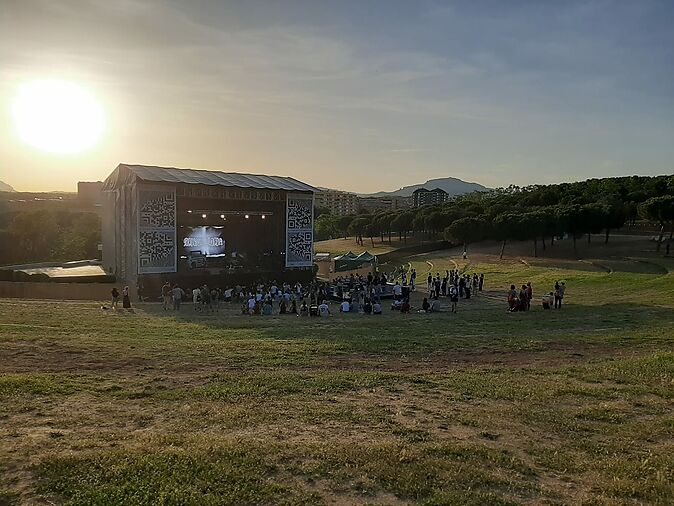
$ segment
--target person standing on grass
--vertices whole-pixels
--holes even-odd
[[[173,308],[174,311],[179,311],[184,293],[184,291],[176,284],[172,288]]]
[[[131,307],[130,297],[129,294],[129,287],[125,286],[122,293],[123,303],[123,308],[128,309],[132,308]]]
[[[561,309],[561,297],[560,293],[561,291],[561,287],[558,281],[555,283],[554,290],[554,308],[557,309]]]
[[[414,291],[415,291],[416,287],[416,282],[417,274],[416,269],[412,269],[412,272],[410,277],[411,285],[411,290]]]
[[[199,310],[199,302],[200,292],[199,288],[193,288],[191,292],[192,294],[193,307],[195,311]]]
[[[559,305],[559,309],[561,309],[562,304],[565,293],[566,287],[565,282],[562,281],[560,285],[560,294]]]
[[[455,285],[451,285],[450,288],[449,293],[451,305],[451,312],[456,314],[457,310],[457,306],[459,295],[457,287]]]
[[[402,288],[401,286],[397,281],[393,288],[394,298],[397,301],[401,300],[402,296]]]
[[[478,288],[480,292],[483,291],[484,279],[484,274],[480,274],[478,284]]]
[[[171,307],[172,303],[171,291],[171,287],[168,281],[164,283],[161,290],[163,303],[162,306],[164,311],[168,311],[169,307]]]
[[[111,291],[111,308],[112,310],[117,309],[120,295],[116,287],[113,287]]]
[[[517,306],[517,293],[516,288],[514,284],[512,284],[509,291],[508,296],[508,301],[509,311],[515,311]]]
[[[528,306],[528,300],[527,289],[526,285],[522,285],[519,294],[519,310],[523,311],[527,310]]]
[[[531,282],[527,282],[527,310],[529,310],[531,305],[531,302],[533,298],[533,291],[532,287]]]
[[[427,288],[428,294],[430,294],[432,289],[433,283],[433,278],[431,273],[429,272],[427,279]]]

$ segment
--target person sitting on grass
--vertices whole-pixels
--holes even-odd
[[[279,305],[279,314],[286,314],[287,312],[287,304],[285,300],[286,299],[281,299]]]
[[[550,294],[545,294],[542,299],[542,305],[543,309],[547,310],[551,309],[553,304],[554,298],[553,292],[548,293]]]
[[[424,297],[422,304],[421,311],[426,313],[430,311],[431,304],[429,303],[428,298]]]
[[[374,305],[372,307],[372,311],[374,315],[381,315],[382,313],[382,307],[380,303],[380,302],[375,301]]]
[[[351,312],[350,311],[350,305],[349,301],[345,299],[341,304],[340,307],[340,312],[345,313]]]
[[[273,314],[273,307],[271,298],[267,298],[264,303],[263,306],[262,310],[262,314],[266,316],[269,316]]]
[[[435,313],[435,312],[439,312],[441,311],[441,307],[440,302],[437,298],[434,298],[431,304],[430,308],[430,312]]]
[[[299,316],[309,316],[309,308],[307,304],[306,300],[303,300],[301,305],[300,310]]]
[[[366,298],[364,303],[363,306],[363,311],[364,313],[369,315],[370,314],[373,312],[373,306],[369,298]]]
[[[411,304],[410,306],[409,298],[405,298],[402,302],[400,306],[400,312],[403,313],[409,313],[411,309]]]
[[[318,314],[322,317],[326,317],[331,315],[331,313],[329,307],[325,301],[322,301],[320,305],[318,307]]]

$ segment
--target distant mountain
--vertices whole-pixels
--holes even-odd
[[[407,197],[412,195],[414,191],[420,188],[425,188],[429,190],[437,188],[443,189],[450,195],[459,195],[477,191],[487,191],[487,188],[477,183],[467,182],[451,177],[428,180],[426,183],[407,186],[395,191],[387,192],[383,191],[366,195],[373,197],[381,197],[394,196]]]
[[[7,184],[1,181],[0,182],[0,191],[11,192],[15,192],[14,188]]]

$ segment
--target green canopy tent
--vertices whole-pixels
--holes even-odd
[[[377,260],[376,256],[371,254],[368,252],[364,252],[359,255],[356,255],[349,251],[349,252],[334,258],[335,265],[334,272],[342,272],[354,270],[367,266],[372,266],[373,270],[377,264]]]

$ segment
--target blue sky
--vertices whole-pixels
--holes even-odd
[[[185,2],[4,0],[0,12],[0,107],[9,108],[15,88],[23,81],[44,76],[63,77],[85,85],[99,98],[109,118],[106,136],[95,150],[75,157],[44,155],[20,144],[5,116],[0,124],[0,178],[19,189],[73,189],[77,180],[103,179],[119,162],[127,162],[288,175],[319,185],[357,191],[389,190],[435,177],[452,176],[493,186],[555,182],[613,175],[673,173],[674,164],[674,1],[573,1],[366,1]]]

